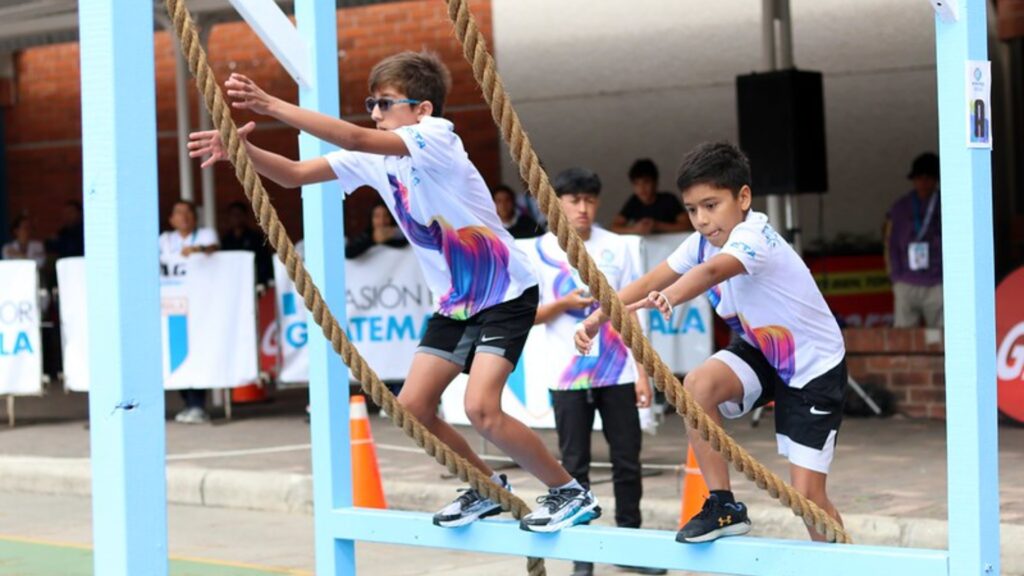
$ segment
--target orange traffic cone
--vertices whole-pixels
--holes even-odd
[[[350,424],[353,496],[354,506],[366,508],[378,508],[383,509],[387,507],[384,494],[371,431],[365,399],[362,395],[358,395],[350,397]]]
[[[232,402],[238,404],[262,402],[267,400],[266,389],[258,383],[254,383],[248,385],[232,388],[231,397]]]
[[[683,493],[679,528],[683,526],[702,509],[704,502],[709,496],[709,491],[696,461],[692,447],[688,447],[687,460],[683,485]]]

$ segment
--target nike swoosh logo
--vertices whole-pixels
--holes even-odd
[[[504,338],[501,336],[494,336],[492,337],[481,337],[480,339],[481,343],[484,343]]]
[[[817,409],[816,407],[812,406],[810,409],[810,413],[813,415],[827,415],[833,413],[830,411],[822,411]]]

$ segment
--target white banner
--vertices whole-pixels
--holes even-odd
[[[674,307],[672,318],[666,322],[656,310],[647,310],[647,335],[657,353],[675,374],[684,374],[694,369],[713,353],[713,325],[712,310],[706,296],[703,295],[687,303]],[[673,251],[680,246],[690,233],[679,233],[648,236],[644,238],[644,250],[643,271],[647,272],[666,260]]]
[[[35,260],[7,260],[0,262],[0,394],[30,395],[42,393],[42,357],[40,333],[40,316],[38,300],[38,276]]]
[[[254,257],[252,252],[228,252],[161,260],[161,325],[164,384],[165,389],[204,388],[230,388],[250,383],[257,379],[258,367],[254,283]],[[85,290],[85,261],[82,257],[58,260],[57,267],[63,340],[65,387],[75,391],[87,391],[89,386],[88,325]]]
[[[346,308],[348,337],[383,380],[404,380],[433,308],[431,295],[412,250],[375,246],[358,258],[346,260]],[[279,340],[282,357],[282,365],[278,379],[283,384],[308,382],[307,329],[320,331],[318,327],[307,328],[307,314],[302,299],[289,279],[282,263],[274,261],[280,331]]]

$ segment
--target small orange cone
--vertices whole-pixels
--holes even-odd
[[[267,396],[265,388],[258,383],[254,383],[244,386],[233,388],[231,394],[231,399],[233,403],[239,404],[261,402],[267,400]]]
[[[376,456],[365,399],[362,395],[358,395],[350,397],[350,424],[353,496],[354,507],[386,509],[386,503]]]
[[[704,502],[709,496],[709,491],[696,461],[692,447],[688,447],[687,460],[683,485],[683,492],[679,528],[683,526],[702,509]]]

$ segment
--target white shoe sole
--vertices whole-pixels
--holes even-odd
[[[751,530],[751,523],[748,521],[730,525],[729,526],[714,530],[702,535],[694,537],[684,538],[678,541],[689,543],[699,543],[708,542],[724,536],[736,536],[746,534]]]
[[[529,525],[524,520],[520,522],[520,528],[527,531],[539,533],[550,533],[559,531],[563,529],[580,523],[599,518],[601,514],[596,498],[590,505],[582,508],[571,516],[564,519],[558,523],[542,525]]]
[[[502,512],[501,506],[496,506],[477,515],[468,516],[464,516],[454,520],[444,521],[433,518],[433,525],[446,528],[455,528],[467,525],[478,520],[498,515]]]

